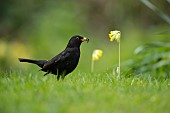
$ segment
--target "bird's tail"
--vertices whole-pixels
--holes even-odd
[[[44,65],[44,64],[48,62],[48,60],[35,60],[23,58],[18,58],[20,62],[26,62],[30,63],[35,64],[42,68]]]

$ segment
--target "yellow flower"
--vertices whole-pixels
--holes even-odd
[[[25,57],[30,57],[31,56],[31,52],[26,45],[27,44],[24,44],[20,42],[12,42],[11,44],[10,42],[8,53],[10,54],[8,55],[9,57],[12,61],[17,61],[14,59],[18,59],[16,58],[23,56],[21,57],[27,56]]]
[[[110,31],[109,37],[111,42],[115,40],[119,43],[120,42],[121,32],[116,30],[114,31]]]
[[[4,58],[5,57],[8,45],[5,41],[0,40],[0,58]]]
[[[98,59],[102,56],[103,52],[102,50],[94,50],[92,55],[92,59],[93,61],[100,60]]]

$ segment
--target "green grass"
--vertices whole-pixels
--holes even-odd
[[[82,73],[80,72],[68,75],[64,81],[57,81],[55,76],[51,75],[43,77],[41,72],[19,72],[2,73],[0,79],[0,112],[3,113],[170,113],[170,80],[160,80],[154,79],[150,77],[140,77],[142,78],[134,77],[123,77],[123,74],[121,79],[118,79],[110,73],[98,74]]]

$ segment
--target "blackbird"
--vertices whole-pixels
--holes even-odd
[[[59,80],[61,75],[62,80],[63,79],[64,79],[66,75],[70,73],[76,68],[79,61],[80,55],[80,46],[82,42],[89,42],[89,39],[78,35],[74,35],[76,36],[72,36],[67,45],[64,51],[63,51],[54,57],[50,60],[35,60],[23,58],[18,58],[20,62],[26,62],[38,65],[40,67],[41,67],[40,71],[42,71],[47,72],[44,75],[44,76],[50,73],[57,75],[57,79]]]

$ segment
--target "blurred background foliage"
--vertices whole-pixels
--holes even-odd
[[[112,30],[116,29],[122,31],[121,50],[121,63],[129,59],[132,59],[134,55],[133,53],[136,48],[141,45],[147,43],[162,42],[168,42],[170,39],[170,25],[169,21],[170,7],[170,0],[143,0],[139,1],[131,0],[124,1],[116,0],[80,0],[82,1],[74,0],[26,0],[5,0],[0,2],[0,68],[7,70],[11,68],[18,68],[25,67],[22,69],[26,69],[25,66],[33,70],[38,70],[34,66],[27,64],[19,64],[17,57],[24,57],[38,59],[50,59],[64,49],[68,41],[72,35],[79,34],[86,37],[90,38],[90,43],[86,44],[87,43],[82,44],[81,51],[81,56],[77,71],[90,72],[91,56],[93,49],[102,49],[104,52],[103,58],[95,63],[95,72],[100,72],[105,71],[113,67],[113,65],[117,64],[118,57],[117,44],[109,42],[108,33]],[[151,59],[147,59],[149,64]],[[141,59],[137,60],[141,62]],[[148,54],[150,51],[148,49]],[[159,52],[156,53],[159,55]]]
[[[170,43],[160,42],[154,42],[156,43],[145,44],[136,48],[134,52],[134,54],[133,58],[130,59],[123,63],[126,68],[125,70],[126,76],[132,75],[145,76],[151,75],[155,77],[160,79],[162,78],[166,79],[170,77]]]

